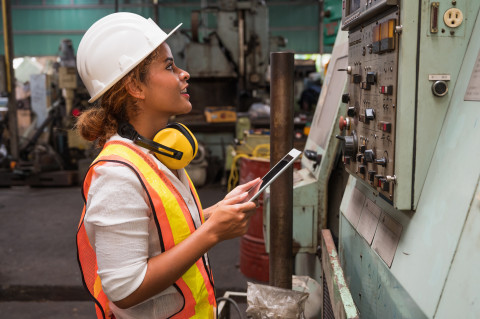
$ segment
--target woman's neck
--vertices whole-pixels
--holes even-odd
[[[141,116],[138,116],[130,120],[130,123],[140,135],[150,139],[153,139],[156,134],[162,129],[165,128],[168,123],[168,118],[153,119],[151,118],[145,118]]]

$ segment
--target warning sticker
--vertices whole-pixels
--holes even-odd
[[[480,101],[480,51],[479,51],[470,79],[464,98],[465,101]]]

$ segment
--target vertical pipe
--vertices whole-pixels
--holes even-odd
[[[8,100],[8,121],[9,131],[10,151],[13,161],[19,160],[19,145],[17,123],[17,112],[15,90],[15,86],[13,64],[14,51],[13,48],[12,27],[11,20],[11,8],[10,1],[6,0],[2,0],[2,13],[4,36],[6,82],[7,86]]]
[[[292,166],[271,185],[270,206],[270,237],[269,282],[272,286],[288,289],[292,288],[293,258],[292,254],[293,234],[293,229],[292,225],[293,217],[293,168]],[[271,135],[270,139],[271,147],[271,167],[293,148],[293,119],[294,97],[294,52],[272,52],[270,56],[271,60],[271,86],[270,90],[271,108],[271,115],[270,119]]]
[[[154,21],[158,26],[159,22],[159,13],[158,11],[159,7],[158,0],[153,0],[153,5],[154,17]]]
[[[324,20],[324,0],[320,0],[318,3],[319,8],[319,12],[318,16],[319,18],[318,27],[319,39],[318,37],[319,43],[319,53],[322,54],[324,53],[324,36],[323,32]]]

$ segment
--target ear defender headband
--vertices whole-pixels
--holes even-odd
[[[180,169],[185,167],[195,158],[198,148],[198,144],[196,139],[189,129],[184,125],[180,123],[173,123],[169,124],[163,129],[156,134],[153,140],[150,140],[138,134],[132,125],[128,123],[123,123],[119,125],[118,134],[123,137],[132,140],[134,143],[152,151],[157,158],[159,160],[167,167],[170,169]]]

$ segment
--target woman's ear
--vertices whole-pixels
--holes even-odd
[[[133,97],[139,99],[144,99],[145,97],[142,87],[138,81],[132,77],[129,77],[125,84],[125,87],[128,93]]]

